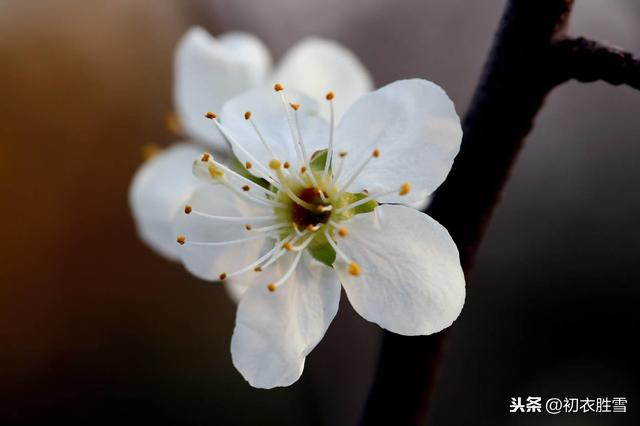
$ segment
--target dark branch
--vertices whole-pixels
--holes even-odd
[[[561,39],[553,45],[559,60],[563,63],[562,71],[566,74],[562,77],[571,78],[583,82],[590,82],[601,80],[614,85],[620,85],[624,84],[634,88],[640,90],[640,59],[636,58],[630,53],[614,47],[581,37],[573,39]]]
[[[463,123],[464,136],[461,150],[447,179],[438,191],[427,213],[444,225],[458,245],[465,274],[469,277],[478,246],[520,149],[547,95],[557,86],[571,79],[588,82],[598,80],[639,88],[639,63],[630,54],[584,39],[568,39],[564,33],[574,0],[509,0],[481,78]],[[376,377],[360,424],[425,425],[430,398],[447,333],[418,337],[403,337],[385,331]]]

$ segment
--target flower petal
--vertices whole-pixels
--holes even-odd
[[[306,355],[314,348],[324,335],[338,308],[340,293],[340,285],[333,270],[315,261],[305,252],[292,277],[272,293],[268,291],[266,282],[259,282],[247,291],[239,304],[231,346],[233,364],[252,386],[260,388],[271,388],[279,386],[287,386],[295,382],[301,375]],[[287,258],[272,266],[280,275],[284,274],[295,254],[289,253]]]
[[[190,136],[219,149],[228,149],[226,143],[216,128],[203,115],[209,111],[218,112],[225,101],[245,91],[264,83],[271,66],[271,58],[267,49],[261,41],[251,34],[239,32],[226,33],[217,38],[213,37],[200,27],[192,27],[181,39],[176,49],[174,69],[175,74],[174,91],[175,106],[184,127]]]
[[[177,247],[176,238],[179,234],[185,237],[185,244],[179,247],[180,256],[187,270],[203,280],[217,281],[222,273],[231,273],[250,264],[273,245],[274,238],[268,237],[268,233],[256,231],[259,226],[273,224],[273,219],[257,220],[249,218],[259,216],[273,216],[273,209],[249,203],[221,184],[201,184],[188,201],[192,209],[191,213],[178,215],[175,220],[173,242]],[[246,223],[252,225],[252,230],[248,231],[245,227]],[[212,243],[204,245],[198,244],[199,242]],[[233,220],[226,218],[238,218]],[[232,242],[228,244],[220,243]]]
[[[251,119],[277,158],[282,162],[287,161],[293,165],[299,165],[297,160],[296,149],[292,136],[287,114],[292,115],[294,111],[290,106],[284,106],[279,94],[271,87],[262,87],[250,91],[226,102],[222,108],[221,121],[229,134],[256,159],[266,165],[273,157],[258,136],[251,123],[244,117],[247,111],[251,112]],[[287,102],[301,104],[297,112],[299,128],[303,138],[309,156],[316,150],[326,148],[328,141],[328,125],[322,118],[318,117],[318,104],[313,100],[295,91],[285,90]],[[252,158],[232,144],[234,153],[243,164],[247,161],[254,162]],[[249,171],[258,176],[262,176],[259,169],[254,167]]]
[[[200,152],[200,148],[188,143],[180,143],[172,146],[159,153],[141,165],[136,172],[129,189],[129,202],[140,238],[155,251],[168,258],[174,260],[179,260],[178,248],[172,228],[173,220],[177,212],[183,208],[186,201],[197,186],[202,184],[192,175],[191,164],[193,160]]]
[[[390,191],[397,189],[405,182],[410,182],[413,190],[404,197],[396,193],[378,199],[384,202],[399,202],[407,204],[424,200],[444,181],[459,150],[462,136],[460,122],[452,102],[440,87],[426,80],[414,79],[397,81],[360,98],[345,114],[336,131],[336,150],[348,151],[342,176],[343,182],[350,177],[363,161],[377,148],[380,152],[379,158],[373,158],[349,188],[352,193],[366,189],[371,193]]]
[[[283,83],[316,99],[324,99],[327,92],[332,91],[337,95],[334,105],[336,117],[340,118],[350,105],[363,95],[373,90],[373,81],[367,70],[353,53],[345,47],[334,41],[312,37],[301,40],[289,49],[277,66],[273,78],[275,82]],[[328,118],[328,108],[322,111],[324,116]]]
[[[396,205],[382,205],[371,213],[359,215],[345,225],[349,232],[346,237],[338,239],[338,246],[352,260],[360,265],[361,275],[357,276],[351,275],[344,261],[337,261],[334,265],[352,306],[361,316],[393,332],[404,335],[423,335],[435,333],[451,325],[461,312],[465,297],[465,281],[456,246],[445,228],[428,216],[408,207]]]

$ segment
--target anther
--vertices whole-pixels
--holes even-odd
[[[245,112],[244,116],[245,120],[249,120],[250,119],[252,114],[250,113],[252,112],[248,111],[246,112]]]
[[[290,103],[290,106],[296,111],[300,108],[300,104],[296,103]]]
[[[248,231],[252,230],[252,225],[248,224],[246,224],[245,227],[246,230]]]
[[[380,156],[380,152],[378,148],[374,149],[372,155],[374,156],[372,157],[378,158]]]
[[[318,205],[316,208],[317,212],[319,213],[323,213],[327,211],[331,211],[333,208],[333,206],[331,205],[322,206],[324,205]]]
[[[335,94],[331,91],[327,93],[325,97],[326,99],[326,100],[330,101],[333,100],[335,95],[333,95]]]
[[[403,196],[409,193],[411,189],[411,184],[408,182],[406,182],[402,184],[400,188],[399,195]]]
[[[286,242],[283,246],[287,251],[292,251],[293,249],[293,247],[291,243],[290,242]]]
[[[248,161],[246,161],[245,166],[246,169],[251,169],[252,167],[252,163]]]
[[[276,170],[280,169],[281,165],[280,161],[276,159],[271,159],[268,164],[271,169]]]
[[[209,113],[208,111],[205,115],[205,117],[208,119],[213,119],[217,118],[217,115],[214,113],[209,111]]]
[[[203,162],[207,162],[211,157],[212,156],[208,153],[204,153],[201,158],[202,163]]]
[[[289,169],[290,167],[290,163],[287,161],[286,160],[283,164],[283,166],[285,169]]]
[[[300,173],[303,174],[307,171],[307,168],[304,166],[303,165],[300,169]]]
[[[262,268],[258,266],[259,267],[255,267],[254,270],[256,272],[261,272],[262,270]]]
[[[179,235],[176,240],[178,244],[183,245],[184,245],[186,239],[184,235]]]
[[[348,230],[346,228],[342,227],[340,229],[339,227],[338,234],[342,237],[346,237],[348,234]]]
[[[184,213],[186,214],[190,214],[192,211],[192,206],[188,205],[186,205],[184,209]]]
[[[244,185],[243,187],[242,185],[242,190],[246,192],[248,192],[250,190],[250,186],[248,185]]]
[[[348,152],[346,151],[340,151],[339,154],[340,157],[343,158],[347,156]]]
[[[224,272],[219,275],[219,279],[220,281],[224,281],[227,277],[227,274]]]
[[[306,228],[306,230],[310,232],[314,232],[318,230],[319,228],[319,227],[316,223],[316,225],[309,224]]]
[[[282,85],[280,83],[276,83],[274,86],[274,90],[277,92],[279,92],[283,90],[284,89]]]
[[[359,265],[355,262],[351,262],[349,265],[348,270],[349,273],[354,276],[359,276],[361,273],[361,269]]]
[[[277,288],[275,284],[273,283],[269,283],[267,287],[269,292],[275,292]]]

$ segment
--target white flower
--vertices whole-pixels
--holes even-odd
[[[350,107],[334,131],[333,119],[328,123],[320,116],[316,102],[276,84],[276,92],[259,88],[226,102],[220,115],[224,124],[211,112],[212,123],[226,135],[236,155],[254,176],[265,180],[262,185],[233,172],[206,153],[194,161],[194,174],[211,184],[197,189],[177,221],[182,261],[190,272],[206,280],[224,280],[240,300],[231,347],[233,364],[254,387],[288,386],[300,377],[306,356],[320,340],[337,312],[341,283],[354,309],[365,318],[390,331],[405,335],[423,335],[438,332],[452,323],[460,313],[465,299],[465,283],[457,249],[446,229],[425,214],[399,204],[424,200],[443,182],[459,149],[462,132],[453,104],[442,89],[429,81],[415,79],[398,81],[360,98]],[[328,93],[329,109],[333,109],[333,93]]]
[[[272,62],[269,52],[261,41],[251,34],[238,32],[226,33],[215,39],[200,27],[191,28],[183,37],[176,48],[174,72],[174,102],[182,127],[191,141],[176,144],[153,157],[139,168],[129,189],[129,199],[139,235],[151,248],[169,259],[179,260],[172,228],[174,218],[187,199],[199,184],[190,171],[180,167],[184,159],[202,151],[204,145],[217,152],[228,150],[228,144],[203,116],[203,111],[219,110],[225,101],[257,86],[270,86],[275,79],[281,79],[302,92],[315,96],[322,94],[325,87],[332,87],[342,92],[344,109],[359,97],[372,89],[372,81],[366,70],[354,55],[344,47],[332,41],[315,38],[304,39],[290,49],[276,67],[272,69]]]

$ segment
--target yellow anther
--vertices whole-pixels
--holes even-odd
[[[411,184],[408,182],[406,182],[402,184],[400,188],[399,195],[403,196],[409,193],[411,189]]]
[[[275,292],[277,288],[275,284],[273,283],[269,283],[267,287],[270,293],[271,292]]]
[[[219,275],[219,279],[220,281],[224,281],[227,277],[227,274],[224,272]]]
[[[188,205],[186,205],[184,209],[184,213],[186,214],[190,214],[192,211],[192,206]]]
[[[374,156],[372,157],[378,158],[380,156],[380,152],[378,148],[374,149],[372,155]]]
[[[217,118],[217,115],[214,113],[209,111],[209,113],[208,111],[205,115],[205,117],[208,119],[213,119]]]
[[[309,224],[306,228],[306,230],[310,232],[314,232],[318,230],[320,226],[316,225]]]
[[[146,161],[152,158],[160,152],[162,151],[162,148],[155,144],[145,144],[141,149],[141,154],[143,161]]]
[[[340,229],[339,227],[338,234],[342,237],[346,237],[348,234],[348,230],[346,228],[342,227]]]
[[[303,174],[307,171],[307,168],[304,166],[303,165],[300,169],[300,173]]]
[[[244,185],[243,187],[242,185],[242,190],[246,192],[248,192],[250,190],[250,186],[248,185]]]
[[[184,245],[186,239],[184,235],[179,235],[176,240],[178,244],[183,245]]]
[[[214,178],[220,178],[224,177],[224,173],[222,169],[218,168],[215,164],[216,163],[210,163],[208,168],[210,175]]]
[[[245,166],[246,169],[251,169],[252,167],[252,163],[248,161],[246,161]]]
[[[327,93],[325,97],[327,98],[325,99],[329,101],[333,100],[335,95],[333,95],[335,94],[331,91]]]
[[[343,158],[347,156],[348,152],[346,151],[340,151],[339,154],[340,157]]]
[[[283,246],[287,251],[291,251],[293,250],[293,246],[290,242],[286,242]]]
[[[282,85],[280,83],[276,83],[274,86],[274,90],[277,92],[279,92],[283,90],[284,89]]]
[[[268,164],[271,169],[276,170],[280,169],[281,165],[280,161],[276,159],[271,159]]]
[[[316,207],[316,211],[319,213],[323,213],[325,210],[325,206],[319,205]]]
[[[290,106],[296,111],[300,108],[300,104],[296,103],[290,103]]]
[[[255,267],[254,270],[256,272],[261,272],[262,270],[262,268],[258,266],[259,267]]]
[[[248,231],[252,230],[252,225],[248,224],[246,224],[245,227],[246,230]]]
[[[251,117],[251,113],[252,112],[249,111],[245,112],[244,116],[245,120],[249,120]]]
[[[211,154],[207,153],[204,153],[201,158],[202,163],[203,162],[207,162],[211,158]]]
[[[351,262],[349,265],[348,270],[349,274],[354,275],[352,276],[357,276],[361,275],[361,267],[355,262]]]
[[[287,161],[286,160],[283,164],[283,166],[285,169],[289,169],[290,167],[290,163]]]

